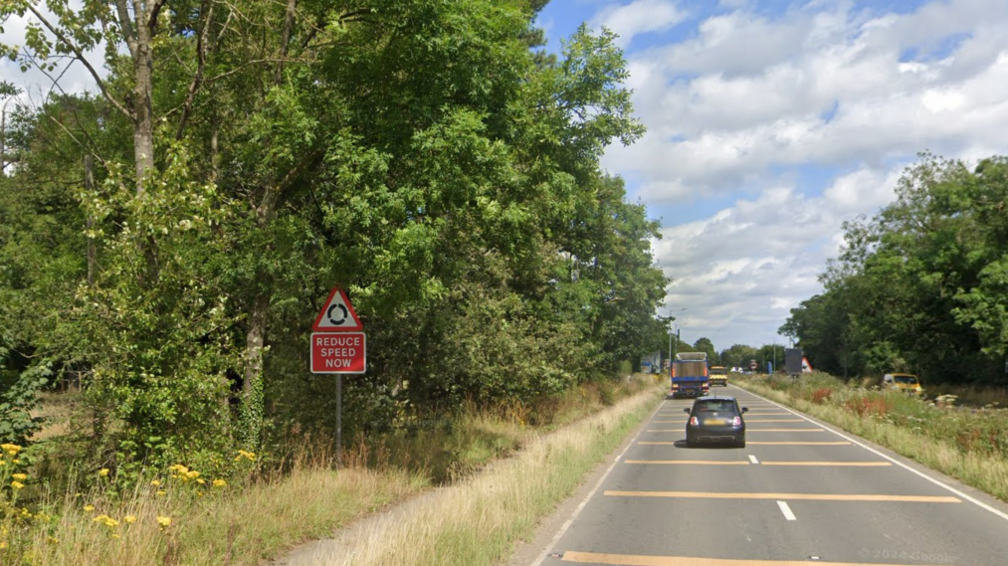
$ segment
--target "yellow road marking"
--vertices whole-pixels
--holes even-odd
[[[886,565],[858,562],[860,563],[829,562],[823,561],[811,562],[804,560],[796,561],[788,560],[723,559],[695,557],[616,554],[570,551],[565,551],[561,561],[620,566],[808,566],[813,563],[822,566],[901,566],[892,564]]]
[[[829,446],[851,445],[851,443],[847,441],[747,441],[747,444],[756,445],[806,445]],[[658,445],[662,443],[654,443]],[[675,443],[667,443],[671,445]]]
[[[802,422],[806,422],[802,419],[747,419],[746,422],[749,423],[783,423]]]
[[[893,465],[889,462],[839,462],[817,461],[781,461],[771,462],[763,461],[762,464],[769,466],[836,466],[859,467],[884,467]]]
[[[824,432],[824,429],[820,428],[801,429],[797,428],[769,428],[765,429],[757,428],[751,428],[747,427],[747,432]]]
[[[660,424],[684,424],[688,421],[684,420],[654,420],[653,423]]]
[[[683,430],[681,429],[647,429],[646,432],[683,432]]]
[[[675,445],[675,442],[659,441],[639,441],[638,444],[645,445]]]
[[[746,413],[747,416],[793,416],[793,413],[781,412],[766,412],[768,413],[756,412],[751,411]]]
[[[625,463],[630,464],[659,464],[674,465],[678,464],[691,465],[748,465],[751,463],[747,461],[717,461],[695,460],[625,460]]]
[[[805,500],[834,501],[873,501],[896,502],[947,503],[958,503],[962,501],[957,498],[949,496],[923,496],[901,495],[861,494],[823,494],[789,493],[701,492],[656,491],[638,491],[606,490],[603,494],[609,496],[632,497],[674,498],[738,499],[744,499]]]
[[[851,462],[829,461],[762,461],[761,464],[767,466],[826,466],[849,467],[885,467],[893,465],[888,462]],[[717,461],[695,460],[624,460],[628,464],[650,464],[679,465],[747,465],[751,462],[743,461]],[[647,443],[650,444],[662,444],[660,443]],[[666,444],[675,444],[673,443],[663,443]]]

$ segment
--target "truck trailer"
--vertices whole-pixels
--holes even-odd
[[[707,354],[703,352],[685,352],[677,353],[673,362],[670,373],[671,381],[671,394],[674,399],[681,396],[696,397],[707,394],[709,390],[709,373],[707,361]]]

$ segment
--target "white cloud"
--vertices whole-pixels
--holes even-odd
[[[901,169],[895,166],[884,170],[861,168],[839,177],[817,197],[807,197],[793,185],[771,186],[752,199],[739,199],[730,207],[719,211],[705,219],[662,228],[663,239],[655,243],[656,258],[666,275],[673,278],[666,299],[667,309],[688,309],[677,316],[684,327],[682,339],[691,342],[703,336],[709,337],[720,351],[736,343],[759,345],[780,339],[775,333],[789,315],[790,308],[822,290],[818,278],[828,258],[836,256],[842,244],[841,223],[860,214],[870,214],[891,200]]]
[[[661,31],[672,27],[685,19],[686,13],[679,8],[676,3],[668,0],[636,0],[628,4],[609,6],[600,11],[592,20],[592,27],[605,26],[619,35],[621,45],[628,45],[635,36],[643,33]]]
[[[688,201],[699,196],[724,194],[774,181],[766,172],[772,167],[811,163],[847,167],[865,162],[874,165],[929,149],[954,157],[966,146],[1004,147],[1003,125],[1008,123],[1008,37],[1001,32],[1008,23],[1008,4],[973,0],[934,2],[911,14],[882,14],[854,10],[850,5],[825,3],[826,8],[797,7],[772,20],[742,8],[701,21],[694,38],[629,54],[634,103],[649,132],[634,148],[613,147],[603,163],[611,169],[642,180],[639,196],[652,203]],[[953,33],[963,38],[957,49],[936,58],[928,56]],[[900,61],[912,47],[922,54],[921,60]]]

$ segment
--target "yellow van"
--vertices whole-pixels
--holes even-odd
[[[893,373],[883,375],[883,388],[900,390],[909,394],[922,395],[924,391],[916,375],[904,373]]]

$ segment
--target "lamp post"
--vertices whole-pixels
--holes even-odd
[[[670,308],[668,333],[669,335],[669,364],[671,369],[671,364],[674,359],[675,353],[673,346],[673,335],[677,336],[676,337],[675,351],[677,349],[679,333],[678,330],[678,325],[674,324],[675,317],[672,316],[672,311]],[[684,307],[675,312],[682,312],[688,309]]]

